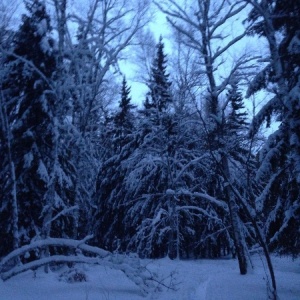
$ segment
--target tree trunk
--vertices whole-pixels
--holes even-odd
[[[178,249],[179,245],[178,244],[178,240],[177,236],[178,234],[177,230],[177,226],[176,207],[174,201],[171,200],[172,196],[170,196],[169,200],[169,204],[170,224],[169,239],[168,244],[168,257],[173,260],[174,259],[178,258]]]
[[[19,230],[18,226],[19,218],[18,220],[19,214],[18,210],[17,191],[17,181],[15,171],[15,167],[12,155],[12,143],[11,145],[12,137],[12,133],[11,133],[7,115],[6,106],[3,102],[3,95],[1,92],[0,103],[0,112],[1,122],[3,125],[4,135],[6,135],[7,152],[10,174],[12,182],[11,201],[12,213],[11,211],[12,217],[12,223],[13,245],[13,250],[19,248]]]
[[[236,254],[238,259],[240,272],[241,275],[247,274],[248,265],[247,252],[245,238],[241,230],[241,226],[240,221],[238,214],[238,209],[237,205],[235,201],[235,197],[229,185],[225,186],[225,191],[227,196],[229,209],[230,211],[230,216],[234,242]],[[225,179],[230,180],[230,173],[227,156],[222,158],[222,165],[227,178]]]
[[[271,279],[272,286],[271,295],[271,299],[275,300],[278,299],[277,292],[277,288],[275,274],[267,243],[265,238],[260,228],[248,207],[244,201],[242,197],[237,190],[233,187],[224,170],[222,170],[224,176],[228,183],[228,187],[239,202],[242,206],[245,212],[249,218],[253,226],[256,233],[257,240],[263,249],[264,254],[266,259],[269,272]],[[227,167],[228,165],[228,160],[227,162]]]

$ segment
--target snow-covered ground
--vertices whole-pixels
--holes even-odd
[[[143,297],[138,287],[128,279],[122,272],[99,266],[80,266],[81,270],[87,275],[87,282],[69,283],[59,280],[62,270],[45,274],[40,270],[35,273],[31,271],[21,274],[4,282],[0,281],[0,300],[105,300],[109,299],[132,300],[144,299],[183,300],[193,299],[202,300],[263,300],[267,299],[266,276],[261,258],[257,255],[252,258],[255,268],[248,274],[243,276],[239,275],[237,260],[230,259],[172,261],[168,259],[148,260],[143,261],[151,271],[157,273],[167,286],[171,285],[174,289],[163,288],[147,296]],[[300,300],[300,259],[294,261],[290,258],[273,257],[277,281],[279,299],[284,300]]]

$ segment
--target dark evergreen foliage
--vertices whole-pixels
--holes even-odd
[[[127,86],[127,82],[125,77],[123,77],[121,92],[121,99],[119,103],[119,110],[114,117],[114,123],[115,127],[113,131],[114,137],[114,143],[117,146],[122,147],[123,140],[126,140],[126,136],[133,132],[135,124],[135,116],[133,110],[137,107],[131,103],[130,92],[130,87]]]
[[[296,228],[300,221],[299,209],[297,208],[299,201],[299,194],[294,191],[299,190],[300,176],[300,137],[298,128],[300,123],[299,96],[299,79],[300,49],[299,36],[300,24],[299,19],[300,7],[298,1],[264,0],[255,5],[249,16],[249,20],[252,27],[252,33],[261,35],[266,38],[269,44],[271,61],[268,66],[258,74],[251,84],[248,93],[249,95],[273,83],[274,97],[259,111],[252,124],[252,133],[256,132],[265,119],[270,124],[271,115],[275,114],[280,124],[278,129],[269,137],[260,154],[259,169],[256,177],[257,181],[264,184],[264,197],[260,197],[258,202],[261,210],[265,209],[264,213],[268,212],[265,229],[272,249],[277,249],[284,253],[299,254],[299,238],[299,231],[293,230],[291,224]],[[287,236],[293,237],[294,243],[294,251],[286,237]],[[279,33],[282,38],[277,42],[276,37]]]
[[[47,203],[46,199],[49,186],[49,178],[53,163],[54,134],[54,123],[55,99],[51,85],[51,78],[55,75],[56,65],[56,60],[53,47],[55,42],[50,37],[50,19],[42,2],[36,0],[25,2],[29,15],[23,15],[22,24],[14,37],[12,49],[12,54],[7,57],[5,64],[10,70],[3,82],[3,87],[5,91],[5,99],[12,104],[7,112],[12,132],[12,159],[14,163],[16,176],[16,191],[18,202],[21,238],[24,242],[28,242],[31,238],[39,233],[42,227],[42,221],[41,216],[44,208]]]
[[[248,115],[246,111],[245,110],[245,106],[243,100],[242,93],[238,90],[238,86],[235,82],[234,84],[232,84],[227,94],[227,98],[229,99],[231,107],[230,110],[229,114],[227,118],[228,130],[234,134],[235,135],[240,135],[245,131],[246,131],[249,124],[248,119]]]
[[[169,81],[169,75],[167,72],[167,62],[166,55],[164,52],[164,44],[161,36],[156,47],[157,49],[156,56],[154,59],[151,69],[150,79],[148,85],[150,91],[147,95],[145,103],[144,102],[145,109],[153,109],[159,112],[165,111],[172,102],[172,98],[170,88],[171,84]]]
[[[131,104],[130,89],[127,85],[125,77],[123,77],[121,92],[121,98],[119,102],[119,108],[117,112],[106,125],[102,130],[107,133],[104,135],[106,140],[107,148],[110,148],[109,154],[103,160],[97,177],[95,197],[94,203],[97,208],[93,214],[93,220],[91,231],[94,232],[98,245],[106,249],[113,251],[125,251],[128,240],[129,232],[123,222],[125,217],[126,206],[124,203],[124,182],[126,174],[126,166],[125,162],[137,147],[138,143],[138,137],[134,134],[135,130],[135,116],[133,110],[137,107]]]

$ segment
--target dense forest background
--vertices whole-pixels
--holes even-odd
[[[203,257],[215,258],[227,255],[237,256],[242,274],[246,273],[249,265],[249,252],[262,249],[266,256],[270,251],[297,256],[300,250],[300,2],[292,0],[186,1],[167,0],[156,3],[145,0],[94,0],[87,3],[84,12],[76,13],[70,0],[26,0],[26,9],[18,29],[11,26],[11,5],[1,7],[0,90],[0,258],[26,244],[51,237],[77,239],[92,235],[91,244],[113,252],[124,253],[133,252],[142,257],[198,258]],[[154,7],[166,16],[172,33],[169,42],[173,51],[168,56],[163,37],[156,42],[148,29]],[[136,63],[137,76],[147,84],[147,91],[139,100],[140,106],[133,105],[130,85],[121,70],[127,57]],[[254,41],[265,48],[263,53],[257,54],[254,46],[241,50],[242,41]],[[266,135],[262,130],[266,126],[273,129]],[[61,253],[59,246],[52,251]]]

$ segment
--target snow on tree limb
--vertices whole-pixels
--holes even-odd
[[[221,200],[216,199],[216,198],[209,195],[205,193],[197,192],[191,192],[187,190],[181,190],[180,189],[179,194],[188,196],[192,197],[196,197],[204,199],[211,203],[216,205],[221,208],[222,208],[226,211],[228,211],[228,207],[226,203],[227,202],[225,202]]]
[[[253,136],[258,130],[264,121],[269,119],[272,114],[279,110],[281,105],[280,100],[277,96],[275,96],[264,105],[259,112],[253,119],[250,129],[250,136]]]
[[[126,258],[125,256],[121,256],[115,257],[112,254],[111,259],[105,260],[97,257],[73,256],[56,255],[47,257],[27,263],[26,264],[17,266],[8,271],[1,273],[1,277],[3,281],[5,281],[19,274],[32,269],[35,269],[42,266],[53,263],[57,264],[62,263],[80,263],[98,265],[109,267],[113,269],[122,271],[125,275],[139,287],[144,295],[148,294],[153,285],[151,282],[153,277],[151,273],[146,273],[146,269],[140,265],[132,265],[132,258]]]
[[[59,218],[61,216],[69,214],[74,211],[80,208],[79,207],[78,205],[74,205],[74,206],[67,208],[64,209],[56,215],[50,220],[46,223],[44,224],[47,225],[52,222]]]
[[[85,242],[93,237],[92,236],[88,236],[81,240],[76,240],[57,238],[49,238],[45,240],[39,240],[15,250],[2,259],[0,266],[0,272],[2,280],[7,280],[14,276],[24,272],[28,270],[38,268],[42,266],[54,263],[55,264],[72,262],[73,263],[95,264],[112,268],[121,271],[140,288],[143,294],[146,295],[154,286],[152,282],[154,275],[141,265],[139,259],[136,257],[115,254],[97,247],[86,245]],[[86,256],[82,253],[75,255],[68,256],[66,255],[55,255],[41,258],[21,265],[17,265],[7,270],[7,263],[11,260],[30,251],[40,248],[48,247],[50,246],[76,248],[88,253],[96,256],[97,257]]]
[[[270,72],[272,71],[272,68],[270,64],[269,64],[254,77],[250,83],[246,94],[246,97],[249,97],[260,90],[266,88],[267,84],[268,77],[270,76]]]
[[[0,52],[4,53],[5,55],[9,55],[14,57],[18,60],[19,60],[23,63],[29,67],[41,77],[50,88],[51,90],[47,91],[50,93],[55,94],[55,89],[53,85],[46,76],[39,68],[35,66],[33,62],[25,58],[10,51],[8,51],[4,49],[0,46]]]
[[[81,263],[95,264],[99,264],[100,262],[99,258],[84,257],[70,256],[59,255],[55,255],[50,257],[45,257],[41,259],[37,260],[21,265],[15,267],[8,271],[4,272],[1,273],[1,277],[3,281],[5,281],[13,277],[14,276],[24,272],[28,270],[34,269],[50,263],[66,263],[70,262]]]
[[[9,261],[16,257],[24,254],[27,252],[37,248],[40,248],[48,246],[57,246],[66,247],[77,248],[82,247],[88,245],[83,245],[85,242],[93,237],[94,236],[90,235],[81,240],[64,239],[58,238],[49,238],[45,240],[41,240],[35,241],[28,245],[23,246],[9,253],[7,256],[3,258],[0,264],[0,272],[5,264]],[[103,251],[99,251],[96,255],[100,255],[103,257],[107,256],[110,252],[100,249]]]
[[[208,211],[197,206],[191,206],[187,205],[185,206],[177,207],[177,211],[195,211],[199,212],[199,213],[204,215],[211,219],[212,219],[220,223],[224,222],[219,218],[218,219],[217,215],[215,216],[209,213]]]

